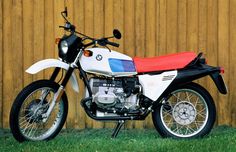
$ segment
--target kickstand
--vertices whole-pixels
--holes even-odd
[[[125,121],[124,120],[120,120],[120,122],[119,120],[115,128],[114,129],[114,130],[111,137],[114,138],[116,138],[122,126],[124,125]]]

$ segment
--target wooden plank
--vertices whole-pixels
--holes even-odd
[[[13,97],[13,96],[8,95],[10,91],[11,95],[13,91],[13,81],[14,83],[13,76],[13,67],[12,60],[13,62],[12,55],[12,45],[10,45],[12,40],[11,39],[12,35],[11,34],[12,20],[11,15],[12,11],[12,5],[11,1],[5,0],[3,2],[3,37],[5,37],[3,40],[3,51],[4,49],[3,58],[3,102],[3,116],[2,114],[3,120],[3,128],[8,128],[9,109],[10,109],[12,103]]]
[[[156,2],[152,0],[146,0],[145,11],[146,9],[145,16],[145,20],[146,24],[145,29],[145,56],[148,57],[154,57],[156,53],[156,46],[155,41],[156,43],[156,12],[155,7],[156,9]],[[152,118],[150,114],[146,119],[144,123],[145,127],[149,128],[153,127]]]
[[[23,45],[22,40],[23,36],[22,27],[22,0],[13,0],[12,3],[12,9],[14,10],[12,13],[12,44],[11,42],[12,48],[12,57],[14,62],[12,70],[13,74],[13,89],[14,89],[12,93],[13,94],[13,98],[15,98],[18,93],[22,90],[23,85],[23,66],[22,62],[23,58]],[[10,113],[10,108],[8,110]],[[8,116],[7,119],[9,118]]]
[[[11,14],[12,6],[11,1],[5,0],[3,2],[3,37],[5,37],[3,40],[3,52],[4,50],[3,57],[3,100],[3,116],[2,114],[3,120],[3,128],[7,128],[8,127],[8,123],[6,117],[7,119],[9,115],[9,108],[11,107],[11,103],[13,99],[13,97],[8,95],[9,92],[13,92],[13,79],[12,66],[14,66],[10,63],[13,61],[11,51],[12,53],[12,46],[8,44],[11,44],[11,25],[12,27],[11,20]]]
[[[167,0],[167,30],[168,28],[167,33],[167,49],[168,53],[175,53],[177,50],[177,1]]]
[[[85,28],[85,34],[91,37],[93,37],[94,26],[94,22],[93,18],[94,14],[94,4],[92,0],[88,0],[90,1],[84,1],[84,9],[85,13],[84,11],[85,18],[84,16]],[[92,128],[93,126],[93,120],[87,116],[86,117],[86,128]]]
[[[150,57],[151,57],[155,56],[156,44],[155,45],[156,39],[156,16],[155,18],[156,9],[155,11],[156,6],[156,2],[152,0],[147,0],[146,2],[146,6],[145,10],[146,10],[145,20],[146,24],[145,25],[146,42],[145,56]]]
[[[210,65],[217,65],[218,53],[217,45],[218,41],[217,35],[218,31],[218,21],[217,12],[218,4],[214,1],[216,0],[208,0],[208,4],[207,19],[208,17],[207,24],[207,54],[206,54],[209,66]],[[210,93],[212,96],[218,108],[218,104],[219,106],[217,95],[218,91],[213,81],[208,77],[207,80],[207,88]]]
[[[1,1],[0,4],[0,128],[2,128],[2,123],[3,107],[3,91],[2,93],[3,89],[3,35],[2,37],[3,33],[3,1]]]
[[[124,3],[125,5],[124,0],[117,0],[113,1],[113,6],[114,4],[113,11],[114,11],[113,14],[113,23],[114,29],[120,29],[118,30],[122,33],[120,34],[124,34]],[[114,42],[121,44],[120,45],[118,48],[114,47],[115,51],[117,51],[123,53],[124,51],[124,39],[122,38],[118,40],[116,39],[114,39]]]
[[[33,43],[33,1],[31,0],[24,0],[23,3],[23,58],[22,62],[23,60],[24,77],[24,86],[25,86],[32,82],[33,78],[33,76],[25,72],[24,71],[28,68],[33,64],[33,52],[34,48]]]
[[[136,55],[140,57],[144,57],[145,55],[145,1],[141,0],[136,0],[135,3],[135,45]],[[135,121],[135,128],[143,128],[143,124],[144,125],[143,121]]]
[[[179,0],[178,2],[177,15],[178,13],[177,19],[178,17],[177,26],[177,51],[179,52],[188,51],[186,50],[187,40],[187,1],[185,0]]]
[[[135,55],[135,40],[134,42],[135,36],[134,38],[135,29],[134,18],[135,20],[134,14],[135,8],[134,6],[135,0],[126,0],[124,6],[124,32],[123,36],[124,42],[124,52],[129,56],[134,57]],[[134,122],[132,121],[127,121],[125,124],[125,128],[133,128],[134,126]]]
[[[44,40],[44,57],[45,59],[50,58],[55,58],[55,55],[58,54],[57,48],[55,51],[55,45],[56,47],[54,33],[54,28],[59,28],[56,26],[54,26],[54,15],[56,15],[60,16],[60,14],[54,14],[54,2],[52,1],[45,1],[44,6],[44,32],[45,30],[44,37],[45,35]],[[46,78],[50,78],[51,74],[53,70],[52,69],[50,70],[45,72],[45,76]]]
[[[203,52],[204,57],[205,56],[207,51],[207,14],[206,16],[207,12],[207,1],[205,0],[199,0],[198,7],[199,8],[198,13],[199,11],[198,16],[199,16],[198,19],[199,20],[198,23],[198,50],[199,52]],[[207,81],[208,79],[205,77],[201,79],[200,78],[199,82],[202,86],[206,87]]]
[[[207,14],[206,16],[207,12],[207,1],[205,0],[199,0],[199,5],[198,9],[199,7],[198,13],[199,11],[199,15],[198,20],[199,18],[198,27],[198,45],[199,51],[204,53],[205,54],[206,54],[207,48]]]
[[[95,38],[99,38],[104,37],[104,0],[94,0],[94,27],[93,26],[94,30],[94,36]],[[93,128],[102,128],[104,127],[104,123],[102,122],[94,121],[93,126]]]
[[[135,45],[136,55],[140,57],[144,57],[145,55],[145,2],[141,0],[136,0],[135,3]]]
[[[13,67],[12,60],[13,62],[12,55],[12,45],[10,45],[12,40],[11,39],[12,35],[11,34],[12,20],[11,15],[12,11],[12,5],[11,1],[5,0],[3,2],[3,37],[5,37],[3,40],[3,51],[4,49],[3,58],[3,102],[3,116],[2,114],[3,120],[3,128],[8,128],[8,124],[9,112],[13,98],[12,96],[8,95],[10,91],[11,95],[13,91],[13,84],[14,80],[13,79],[13,75],[12,71]]]
[[[160,21],[159,34],[158,38],[159,36],[159,49],[158,49],[159,51],[158,55],[165,55],[167,51],[166,52],[167,44],[166,34],[167,30],[167,22],[166,18],[167,16],[166,9],[167,5],[166,7],[167,3],[166,0],[159,0],[160,2]]]
[[[3,105],[4,106],[3,111],[3,120],[4,126],[3,124],[4,129],[9,127],[9,115],[12,103],[15,97],[22,88],[22,78],[23,80],[22,72],[23,68],[22,67],[22,21],[21,23],[22,17],[22,1],[18,0],[20,1],[9,1],[11,2],[4,1],[4,6],[3,4],[4,10],[4,23],[3,28],[4,26],[4,32],[3,37],[7,37],[5,38],[4,39],[4,52],[4,66],[3,73],[4,81],[3,79],[4,85],[4,90],[3,94],[5,94],[3,101],[4,100],[5,101]]]
[[[229,98],[230,102],[232,102],[231,107],[231,121],[232,126],[236,127],[236,105],[232,103],[235,101],[236,97],[236,86],[234,82],[235,81],[236,69],[236,62],[235,58],[236,54],[235,47],[236,49],[236,31],[235,27],[236,23],[236,10],[235,12],[236,4],[236,0],[230,0],[230,19],[230,26],[229,24],[230,30],[230,59],[230,70],[228,71],[229,75],[229,83],[230,81],[228,88],[229,86],[229,93],[230,97]]]
[[[113,0],[105,0],[104,5],[105,5],[104,12],[104,33],[106,37],[109,36],[111,36],[112,32],[114,28],[113,23],[113,17],[114,19],[113,13],[114,15],[113,10],[114,12],[113,7],[113,2],[114,4]]]
[[[85,116],[86,114],[83,108],[81,107],[80,102],[83,97],[84,99],[84,85],[82,80],[80,78],[79,80],[80,91],[79,94],[77,96],[76,109],[76,115],[75,124],[75,128],[84,129],[85,127]],[[84,25],[84,0],[74,0],[74,23],[78,31],[79,31],[83,33],[84,31],[85,26]],[[79,78],[78,74],[77,77],[78,78]],[[77,75],[77,72],[76,73]]]
[[[160,28],[160,0],[157,0],[156,3],[155,9],[156,11],[155,15],[156,21],[156,26],[155,24],[156,28],[156,32],[155,35],[156,39],[155,46],[156,44],[155,49],[155,56],[158,56],[159,52],[160,36],[159,38]]]
[[[126,0],[124,4],[124,32],[123,36],[124,42],[124,53],[129,56],[133,57],[135,56],[135,52],[134,35],[135,32],[134,27],[135,27],[134,22],[134,17],[135,19],[134,12],[134,0]]]
[[[34,54],[34,62],[40,61],[40,60],[44,59],[44,39],[45,35],[44,28],[44,1],[42,1],[34,0],[34,11],[33,15],[34,17],[33,24],[34,22],[33,31],[34,35],[33,36]],[[45,73],[41,72],[36,75],[33,76],[34,80],[43,79]]]
[[[223,66],[226,72],[228,73],[223,74],[225,82],[228,87],[229,83],[229,52],[229,6],[229,0],[218,0],[218,62],[219,66]],[[218,119],[218,123],[221,124],[230,124],[231,120],[231,102],[228,95],[222,95],[220,94],[218,98],[218,102],[220,103],[218,109],[218,115],[222,117],[219,117]]]
[[[188,0],[187,3],[187,50],[189,50],[197,52],[198,48],[198,6],[198,0]]]
[[[54,14],[53,12],[54,16],[54,38],[59,38],[63,36],[64,32],[64,30],[58,27],[61,25],[64,25],[65,22],[62,16],[61,17],[61,13],[64,9],[64,1],[62,1],[54,0],[53,7],[54,9],[53,10]],[[58,46],[56,45],[55,44],[55,49],[53,50],[58,50]],[[55,56],[58,57],[58,55],[56,52]]]

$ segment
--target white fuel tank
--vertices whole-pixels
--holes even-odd
[[[102,48],[90,48],[86,50],[88,50],[92,52],[91,56],[88,57],[83,54],[80,58],[80,63],[83,70],[89,73],[92,73],[106,76],[111,77],[115,77],[128,76],[135,75],[137,74],[135,66],[133,61],[131,57],[128,56],[115,51],[111,51],[111,53],[108,49]]]

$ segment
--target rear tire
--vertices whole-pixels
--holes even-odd
[[[49,140],[55,137],[59,133],[63,126],[65,122],[67,116],[68,110],[68,101],[65,92],[62,96],[61,100],[55,106],[51,114],[46,122],[43,121],[43,115],[47,110],[54,94],[59,88],[59,84],[52,81],[46,80],[40,80],[34,82],[30,84],[21,91],[16,98],[12,106],[10,114],[10,128],[14,138],[20,142],[27,141],[25,140],[34,141]],[[46,95],[45,99],[40,99],[44,94]],[[55,108],[58,106],[58,109]]]
[[[198,84],[192,82],[184,86],[173,89],[166,100],[166,101],[161,101],[165,103],[155,109],[152,115],[153,122],[156,129],[162,137],[185,138],[193,138],[202,137],[208,134],[211,130],[214,124],[216,117],[216,110],[215,105],[213,99],[207,90]]]

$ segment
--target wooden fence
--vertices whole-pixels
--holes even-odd
[[[69,18],[76,26],[79,31],[94,37],[110,36],[114,28],[120,29],[123,35],[123,39],[115,41],[120,43],[120,47],[117,51],[125,53],[133,57],[135,56],[148,57],[189,50],[193,50],[196,52],[203,52],[207,59],[209,64],[223,66],[225,70],[224,78],[229,90],[229,94],[224,96],[218,93],[217,89],[214,84],[208,77],[198,81],[202,84],[210,91],[216,103],[218,115],[217,124],[224,124],[236,126],[236,87],[235,83],[236,69],[236,62],[235,58],[236,52],[236,0],[67,0],[66,2],[63,0],[1,0],[0,3],[0,127],[9,128],[9,111],[16,94],[25,86],[34,80],[49,77],[49,72],[42,72],[34,77],[24,72],[29,66],[38,60],[57,57],[57,47],[54,42],[55,38],[62,36],[63,31],[57,27],[64,23],[60,13],[64,8],[65,3],[68,6]],[[103,123],[94,121],[87,117],[80,105],[80,101],[83,95],[83,91],[79,94],[74,93],[68,86],[69,106],[69,112],[66,124],[66,128],[105,127],[113,127],[114,123]],[[153,127],[150,116],[145,122],[127,122],[126,128],[140,128]]]

